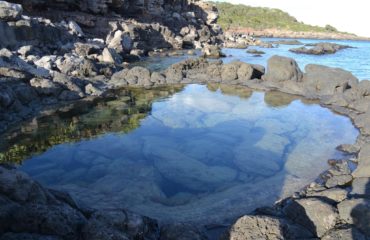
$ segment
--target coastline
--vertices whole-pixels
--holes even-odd
[[[355,144],[344,143],[338,148],[348,154],[348,158],[338,161],[329,160],[331,166],[326,173],[318,173],[318,180],[290,197],[283,199],[273,206],[259,209],[240,218],[225,232],[225,238],[234,240],[275,238],[282,239],[312,238],[335,239],[367,239],[370,234],[369,204],[370,165],[370,81],[360,81],[349,72],[340,69],[316,65],[307,65],[304,72],[300,69],[294,59],[277,56],[272,57],[268,62],[266,71],[263,66],[239,62],[224,64],[221,60],[209,61],[204,58],[187,60],[174,64],[163,71],[152,71],[143,67],[130,67],[123,61],[132,58],[138,60],[149,54],[160,54],[169,49],[185,49],[189,43],[196,43],[191,47],[203,49],[210,48],[210,55],[220,58],[219,40],[223,33],[215,23],[217,17],[214,9],[207,5],[193,5],[185,6],[186,11],[191,10],[195,14],[179,14],[175,8],[164,20],[164,25],[140,22],[121,19],[110,23],[101,39],[88,38],[81,27],[75,21],[52,23],[49,19],[23,17],[21,5],[12,4],[10,8],[15,14],[6,17],[1,26],[7,33],[0,41],[5,47],[0,52],[0,133],[13,125],[43,114],[51,114],[55,111],[67,111],[92,105],[101,100],[114,97],[113,91],[126,87],[145,88],[175,84],[206,83],[218,83],[243,86],[262,91],[278,91],[317,100],[325,107],[349,117],[360,133]],[[204,233],[208,226],[195,226],[184,223],[175,223],[162,226],[155,220],[120,209],[97,210],[81,206],[66,192],[60,192],[46,188],[12,166],[0,164],[0,239],[89,239],[141,239],[180,240],[207,239]],[[115,6],[105,4],[94,13],[103,14]],[[165,13],[161,5],[152,13]],[[181,29],[172,25],[173,21],[184,24]],[[52,38],[40,38],[50,31]],[[354,164],[359,164],[353,172],[350,166]],[[329,35],[338,40],[338,35]],[[315,32],[311,36],[319,37]],[[282,36],[275,33],[274,37]]]
[[[262,66],[238,62],[224,64],[220,61],[210,62],[204,59],[190,59],[173,65],[161,73],[151,72],[142,68],[136,67],[128,71],[117,72],[107,83],[114,88],[118,89],[126,86],[147,87],[150,80],[153,86],[196,83],[202,84],[209,83],[219,83],[244,86],[257,90],[268,91],[275,90],[304,97],[308,99],[316,99],[324,106],[332,110],[349,117],[360,133],[355,144],[345,144],[340,146],[341,150],[348,153],[351,160],[331,161],[331,167],[326,173],[318,173],[318,180],[290,197],[283,199],[273,206],[259,209],[240,218],[231,226],[226,234],[226,239],[243,239],[246,235],[253,239],[260,237],[260,231],[268,225],[279,236],[284,238],[292,234],[296,238],[304,238],[336,236],[344,230],[347,235],[354,231],[356,235],[362,236],[357,227],[366,233],[367,229],[366,222],[367,192],[361,192],[355,181],[370,178],[369,168],[370,132],[370,102],[366,100],[366,93],[370,82],[365,80],[360,82],[348,72],[323,66],[313,65],[306,67],[305,72],[301,71],[294,60],[284,57],[274,56],[269,60],[266,73]],[[161,226],[156,221],[145,218],[141,221],[150,222],[151,231],[145,233],[153,236],[154,232],[161,231],[161,235],[152,239],[179,239],[179,232],[196,233],[200,240],[205,233],[202,227],[177,223]],[[27,186],[36,184],[17,170],[0,168],[0,179],[4,180],[5,189],[20,189],[20,191],[31,191]],[[91,225],[91,221],[97,222],[105,227],[107,223],[100,219],[102,215],[117,214],[117,210],[109,210],[98,211],[91,209],[93,218],[89,217],[81,208],[75,206],[75,210],[86,216],[78,218],[86,228]],[[146,75],[159,77],[133,83],[127,80],[134,74],[139,74],[148,71]],[[97,228],[93,227],[84,230],[88,240],[101,234]],[[19,174],[25,177],[20,182],[32,182],[26,185],[26,189],[16,181],[8,181],[14,177],[19,178]],[[362,209],[356,221],[352,220],[352,211],[358,207]],[[353,172],[349,167],[351,161],[358,162],[358,166]],[[44,202],[38,204],[47,208],[54,207],[54,203]],[[150,229],[147,225],[140,225],[139,228]],[[7,192],[11,199],[16,199],[11,193]],[[27,207],[21,211],[32,211]],[[74,229],[73,236],[79,235]],[[25,199],[26,205],[32,201]],[[268,237],[270,233],[265,233],[264,237]],[[347,187],[353,184],[353,189]],[[55,224],[50,221],[45,224]],[[23,219],[16,219],[22,223]],[[289,229],[296,229],[292,233]],[[300,214],[298,219],[295,214]],[[62,214],[53,212],[50,214]],[[42,231],[38,234],[46,234]]]
[[[267,29],[261,30],[257,30],[249,28],[242,28],[238,29],[229,29],[224,32],[233,34],[237,33],[238,34],[244,34],[252,37],[261,38],[280,38],[301,39],[305,39],[326,40],[340,40],[363,41],[370,41],[370,37],[363,37],[354,35],[354,34],[330,32],[296,32],[289,30]]]

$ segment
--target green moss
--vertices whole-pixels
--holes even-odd
[[[281,10],[268,8],[245,6],[247,5],[235,5],[228,3],[213,2],[219,10],[220,14],[218,22],[223,28],[225,30],[232,28],[252,28],[256,30],[261,30],[273,28],[276,29],[298,31],[305,32],[309,31],[318,32],[338,32],[335,28],[329,25],[326,27],[313,26],[297,21],[297,19],[291,16],[287,13]]]

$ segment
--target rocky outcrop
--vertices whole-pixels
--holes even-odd
[[[249,46],[258,46],[266,48],[272,48],[274,47],[272,42],[265,42],[261,40],[248,35],[235,32],[226,32],[225,34],[223,46],[227,48],[245,49]]]
[[[241,28],[233,28],[228,30],[228,32],[233,33],[243,34],[256,37],[267,38],[281,38],[304,39],[316,39],[329,40],[327,39],[334,40],[361,40],[368,41],[370,38],[363,37],[348,33],[336,32],[326,32],[320,31],[322,32],[306,31],[299,31],[280,29],[273,28],[267,29],[242,28]]]
[[[343,146],[339,149],[348,150],[352,161],[359,162],[356,170],[352,172],[348,160],[331,162],[332,168],[322,174],[319,180],[289,199],[280,202],[271,209],[261,209],[238,220],[228,231],[228,236],[232,239],[245,239],[268,238],[279,239],[319,237],[329,239],[353,231],[353,239],[360,239],[369,234],[368,203],[369,162],[370,108],[370,88],[369,81],[360,82],[351,74],[343,70],[309,64],[303,73],[294,60],[286,57],[274,56],[268,62],[266,73],[263,66],[239,62],[224,64],[220,61],[208,61],[204,59],[192,59],[175,64],[162,72],[154,72],[142,67],[125,68],[121,63],[133,50],[142,50],[149,51],[152,47],[148,41],[152,35],[146,36],[147,32],[155,31],[158,37],[165,37],[165,41],[174,47],[181,41],[170,27],[141,23],[128,24],[124,21],[116,21],[111,24],[113,32],[104,40],[93,40],[85,39],[84,41],[66,40],[67,47],[58,43],[56,48],[44,49],[39,46],[23,46],[12,50],[2,49],[0,63],[0,125],[4,131],[11,122],[16,122],[54,108],[58,104],[76,104],[80,101],[93,101],[97,97],[112,97],[110,90],[127,86],[146,87],[180,83],[219,83],[241,85],[263,90],[277,90],[318,100],[322,104],[350,117],[359,130],[360,135],[355,146]],[[0,168],[0,202],[0,233],[4,239],[47,237],[58,239],[76,239],[78,235],[85,239],[103,239],[110,235],[117,239],[145,237],[149,239],[157,239],[159,231],[167,238],[189,239],[189,234],[199,239],[205,238],[199,229],[184,225],[168,226],[158,229],[155,221],[120,210],[107,210],[103,211],[87,210],[75,203],[66,194],[45,189],[27,177],[13,169]],[[167,177],[171,178],[171,159],[167,159],[167,164],[159,166]],[[73,23],[74,33],[70,33],[74,40],[83,35]],[[206,39],[206,43],[212,37],[202,30],[197,37]],[[189,166],[198,169],[202,166],[190,162]],[[193,35],[195,31],[190,29],[182,33]],[[72,30],[61,26],[64,32]],[[188,183],[193,179],[182,179]],[[353,190],[347,187],[352,184]],[[59,27],[50,25],[53,29]]]
[[[305,46],[311,46],[308,48],[304,46],[303,47],[295,48],[290,49],[289,51],[296,53],[303,54],[320,55],[329,54],[333,54],[340,50],[348,48],[352,48],[350,46],[337,44],[333,43],[329,43],[323,42],[325,43],[310,44]]]
[[[159,228],[156,221],[132,213],[121,209],[97,210],[84,208],[74,201],[67,193],[46,189],[26,175],[14,169],[0,166],[0,181],[1,185],[0,190],[0,239],[109,239],[158,239],[159,233]]]

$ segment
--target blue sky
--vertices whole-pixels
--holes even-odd
[[[340,30],[354,33],[358,35],[370,37],[370,27],[367,25],[370,24],[370,15],[369,11],[370,7],[370,3],[366,0],[350,0],[352,1],[344,0],[225,0],[226,2],[237,3],[253,6],[269,7],[282,9],[299,20],[309,24],[323,26],[329,24],[334,26]],[[219,2],[223,0],[215,0]]]

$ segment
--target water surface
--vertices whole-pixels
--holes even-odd
[[[321,55],[317,56],[315,55],[299,54],[288,51],[289,49],[303,46],[301,45],[280,45],[275,48],[263,48],[251,46],[249,48],[263,51],[267,54],[263,54],[259,57],[256,57],[252,54],[246,52],[247,49],[230,49],[226,48],[222,51],[228,56],[222,60],[226,63],[233,61],[240,60],[249,63],[262,65],[266,67],[267,61],[272,55],[279,55],[289,57],[295,59],[298,63],[301,69],[304,70],[304,67],[308,64],[319,64],[327,66],[341,68],[351,72],[355,76],[361,80],[365,79],[370,80],[370,63],[369,59],[370,53],[370,42],[366,41],[326,40],[298,39],[300,41],[305,44],[323,42],[329,42],[352,46],[353,48],[343,49],[334,54]],[[185,56],[163,57],[151,57],[143,59],[144,61],[140,63],[154,70],[162,70],[176,62],[180,62],[192,56],[183,55]],[[277,38],[271,39],[265,38],[264,41],[273,41],[280,40]],[[196,53],[200,56],[200,51]]]
[[[78,114],[55,115],[44,119],[36,120],[19,130],[6,134],[3,143],[3,159],[23,160],[20,167],[34,178],[49,187],[68,191],[78,200],[90,206],[100,208],[125,208],[164,221],[181,221],[205,224],[220,224],[228,222],[259,207],[271,204],[280,198],[291,194],[312,181],[323,171],[328,168],[326,159],[341,156],[334,148],[341,143],[353,143],[358,133],[348,118],[338,115],[312,102],[303,101],[297,97],[275,92],[254,92],[248,88],[213,85],[190,85],[183,87],[142,90],[126,90],[119,99],[101,103],[95,107]]]

